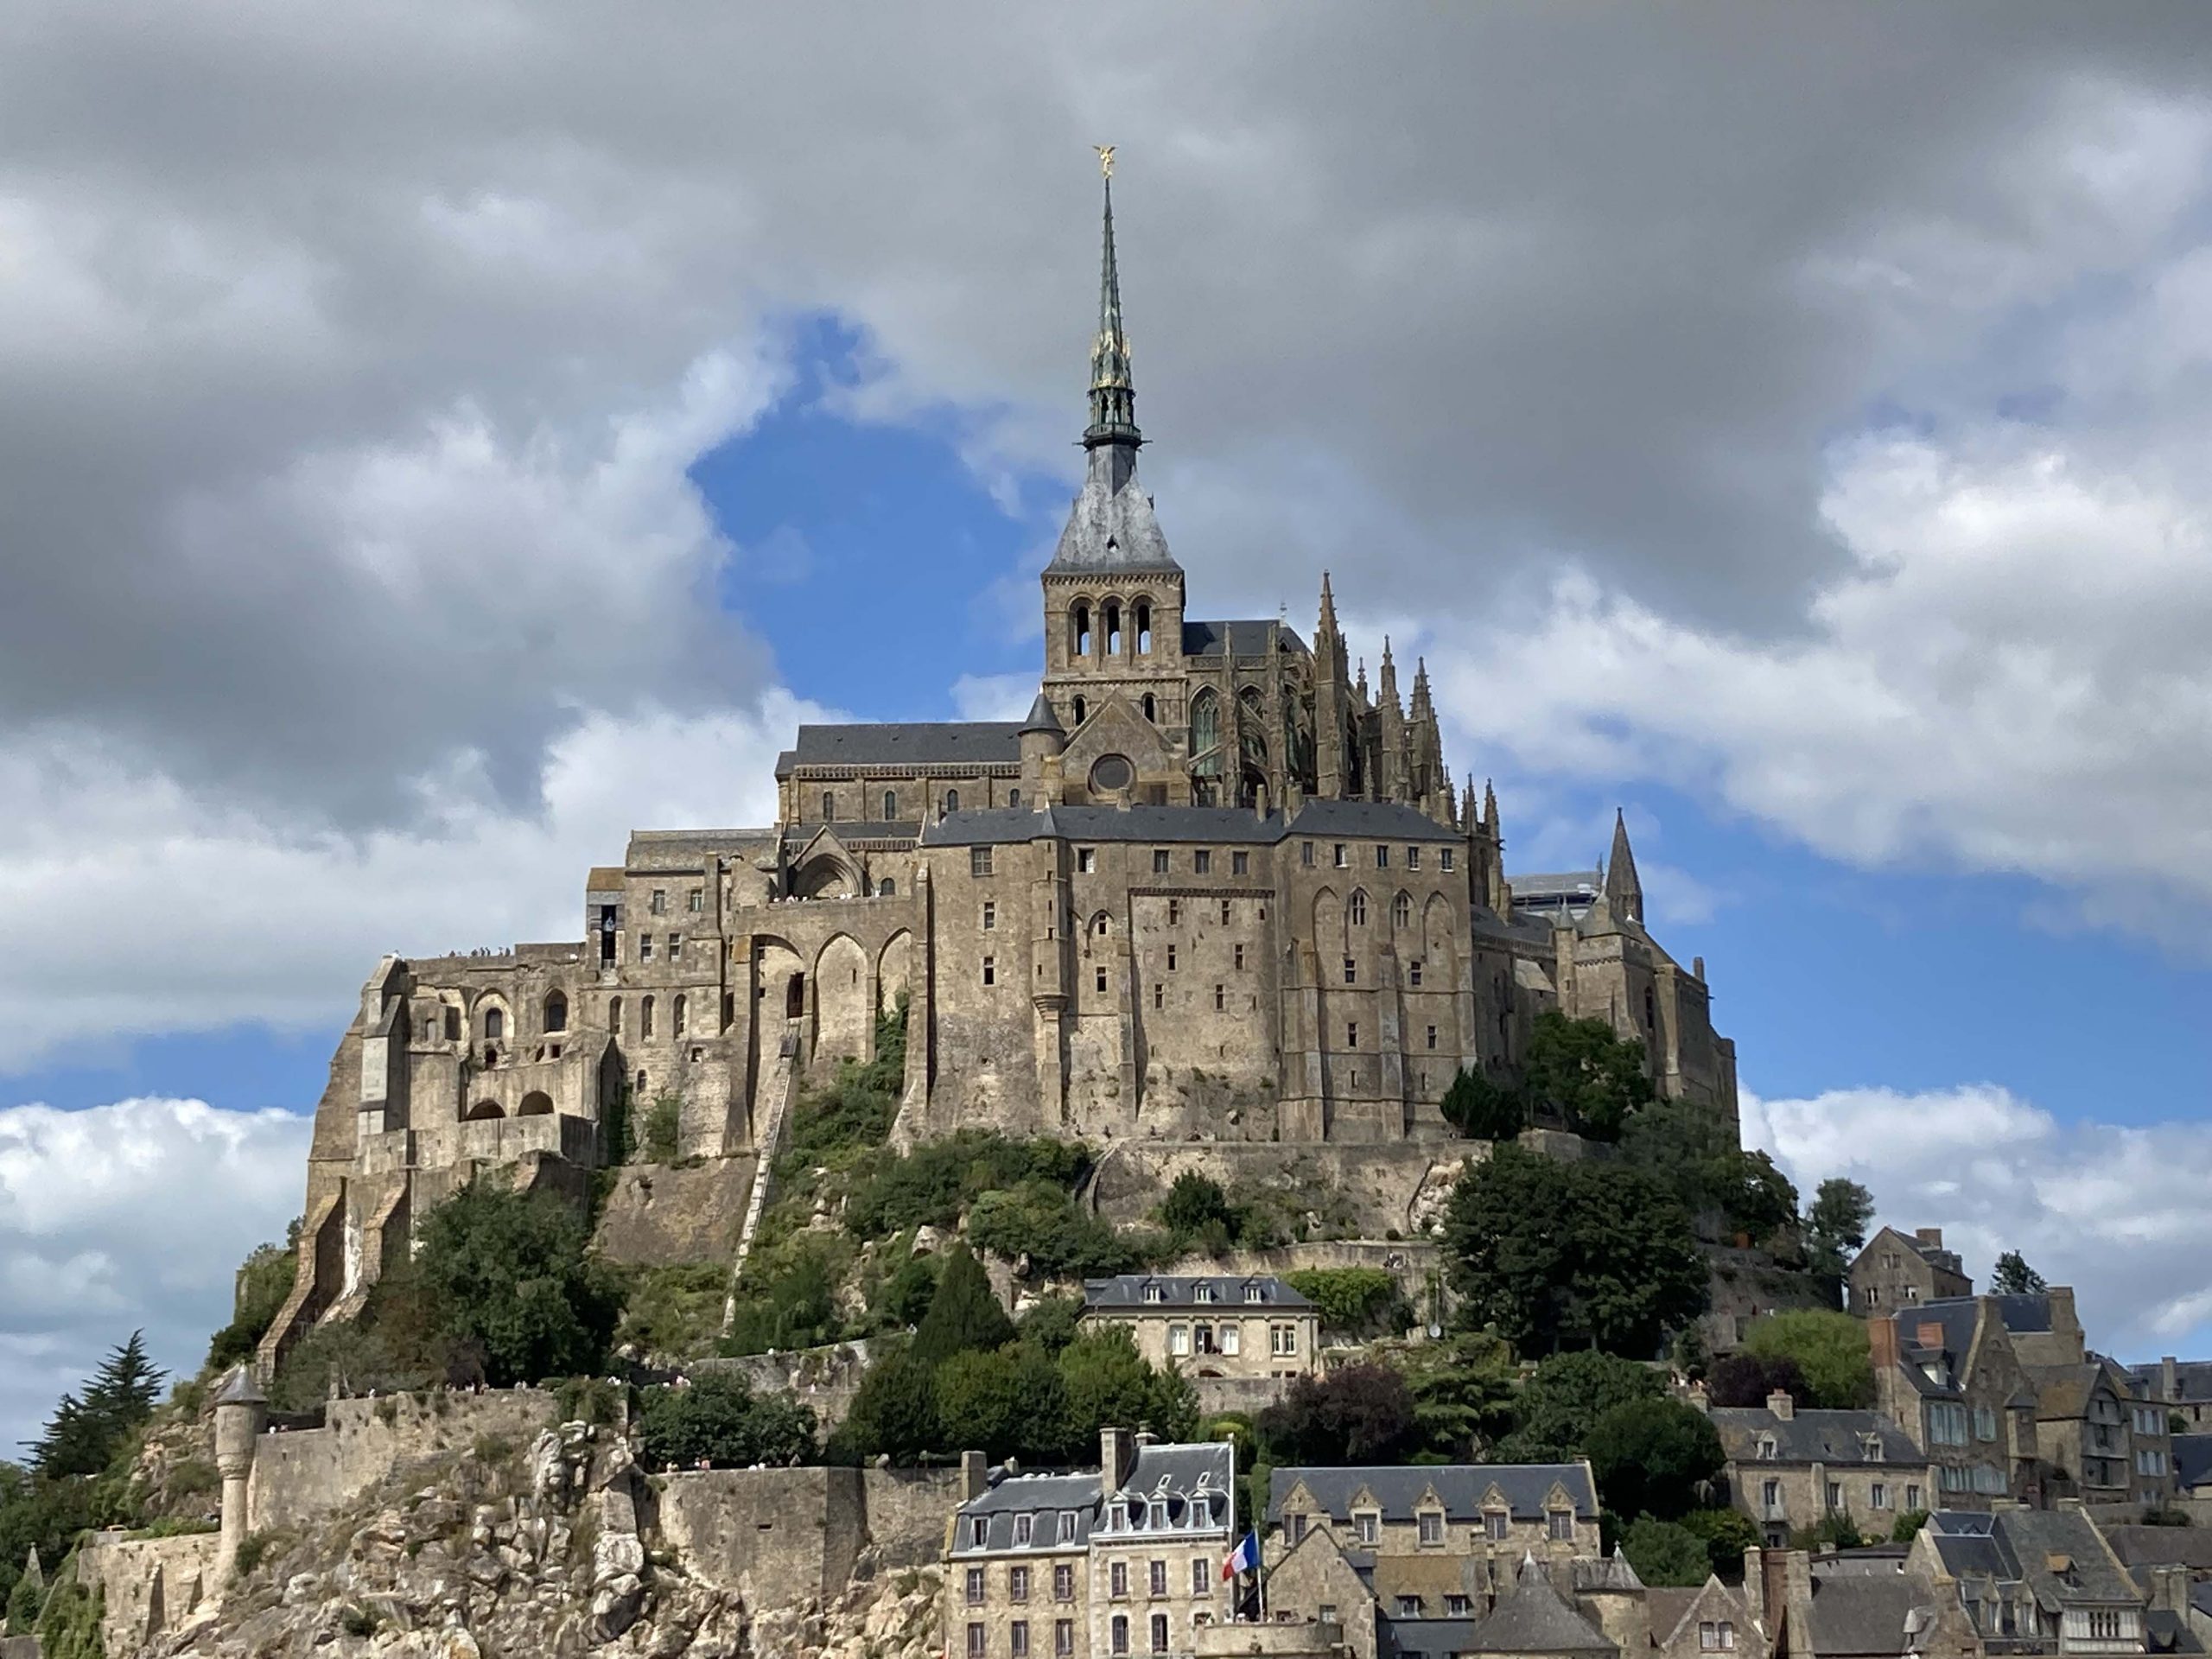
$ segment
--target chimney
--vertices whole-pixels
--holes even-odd
[[[1135,1458],[1135,1446],[1130,1433],[1127,1429],[1109,1427],[1101,1429],[1101,1500],[1109,1498],[1125,1485],[1134,1471]]]
[[[1869,1319],[1867,1326],[1870,1360],[1878,1379],[1886,1370],[1898,1365],[1900,1357],[1897,1326],[1894,1316],[1880,1316]]]
[[[2190,1573],[2188,1567],[2182,1565],[2158,1565],[2148,1568],[2151,1607],[2178,1615],[2186,1622],[2190,1610]]]
[[[2177,1402],[2180,1398],[2177,1375],[2177,1361],[2175,1356],[2164,1356],[2160,1359],[2160,1398],[2168,1402]]]
[[[1787,1389],[1777,1389],[1770,1392],[1767,1399],[1768,1410],[1778,1420],[1786,1422],[1794,1420],[1794,1397]]]
[[[2083,1333],[2076,1313],[2074,1290],[2071,1287],[2054,1286],[2048,1290],[2050,1328],[2053,1335],[2065,1341],[2073,1363],[2081,1363],[2085,1356]]]
[[[1942,1350],[1944,1346],[1943,1327],[1940,1323],[1929,1321],[1917,1323],[1916,1332],[1916,1345],[1927,1350]]]
[[[1786,1659],[1812,1659],[1813,1649],[1810,1618],[1813,1590],[1808,1552],[1802,1550],[1775,1551],[1768,1559],[1781,1558]]]
[[[1943,1242],[1942,1228],[1922,1227],[1915,1229],[1915,1238],[1918,1243],[1934,1249],[1942,1249]]]
[[[960,1464],[963,1501],[971,1500],[982,1495],[988,1487],[986,1455],[982,1450],[969,1450],[962,1452]]]

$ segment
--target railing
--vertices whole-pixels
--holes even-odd
[[[747,1203],[737,1243],[721,1332],[727,1337],[734,1325],[739,1284],[769,1194],[772,1166],[782,1136],[796,1076],[801,1037],[799,1019],[791,1019],[778,1047],[777,1062],[772,1075],[763,1079],[760,1132],[755,1140],[755,1166]]]

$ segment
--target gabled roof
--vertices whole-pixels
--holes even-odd
[[[1019,766],[1019,736],[1022,721],[942,721],[800,725],[794,747],[779,756],[775,774],[781,779],[798,767],[823,766],[898,767],[939,765]]]
[[[2054,1611],[2069,1602],[2141,1603],[2142,1596],[2088,1516],[2080,1511],[2017,1510],[1992,1513],[1939,1511],[1930,1516],[1925,1530],[1947,1573],[1955,1578],[1985,1577],[2001,1582],[2024,1583],[2041,1606]]]
[[[1465,1651],[1476,1653],[1575,1654],[1613,1655],[1618,1646],[1568,1604],[1553,1583],[1548,1571],[1530,1556],[1525,1557],[1513,1584],[1487,1618],[1479,1621],[1469,1636]]]
[[[1708,1413],[1729,1459],[1741,1464],[1821,1462],[1832,1465],[1926,1465],[1928,1458],[1895,1423],[1879,1413],[1866,1410],[1798,1409],[1786,1421],[1765,1408],[1714,1408]],[[1775,1443],[1775,1456],[1760,1458],[1759,1443],[1770,1436]],[[1878,1448],[1879,1456],[1868,1456],[1868,1440]]]
[[[1296,632],[1287,624],[1274,620],[1198,620],[1185,619],[1182,630],[1183,651],[1186,657],[1218,656],[1226,646],[1231,655],[1244,657],[1263,656],[1267,651],[1270,629],[1274,631],[1280,644],[1300,654],[1306,654],[1306,647]]]
[[[1092,1474],[1021,1475],[1003,1478],[958,1507],[953,1544],[954,1554],[999,1552],[1015,1548],[1016,1517],[1027,1515],[1033,1522],[1026,1548],[1044,1551],[1081,1548],[1087,1543],[1100,1502],[1099,1476]],[[1065,1543],[1058,1541],[1059,1515],[1075,1515],[1073,1540]],[[977,1517],[986,1522],[985,1542],[974,1544],[971,1521]]]
[[[1118,1309],[1218,1307],[1224,1309],[1255,1305],[1288,1309],[1311,1309],[1315,1304],[1281,1279],[1271,1275],[1172,1275],[1133,1274],[1084,1281],[1084,1299],[1086,1307]],[[1208,1294],[1201,1300],[1201,1288]]]
[[[1252,810],[1225,807],[1133,805],[1128,807],[1054,805],[1034,810],[1026,808],[963,809],[924,826],[920,838],[924,846],[1000,845],[1054,838],[1078,842],[1141,842],[1271,845],[1281,836],[1280,814],[1260,819]]]
[[[1535,1521],[1544,1518],[1548,1497],[1554,1487],[1564,1488],[1579,1519],[1596,1519],[1597,1497],[1586,1463],[1560,1464],[1282,1467],[1271,1471],[1267,1519],[1279,1522],[1283,1502],[1300,1484],[1332,1517],[1348,1518],[1356,1496],[1364,1488],[1380,1506],[1385,1522],[1411,1522],[1424,1495],[1433,1487],[1450,1519],[1471,1521],[1484,1512],[1485,1497],[1495,1488],[1515,1519]]]
[[[1927,1586],[1901,1574],[1889,1577],[1857,1575],[1815,1580],[1809,1619],[1811,1650],[1821,1659],[1892,1659],[1906,1651],[1907,1621],[1916,1608],[1927,1599]]]
[[[2174,1368],[2177,1402],[2212,1401],[2212,1361],[2176,1361]],[[2164,1384],[2163,1363],[2152,1363],[2127,1367],[2130,1376],[2151,1395],[2163,1397],[2158,1394]]]

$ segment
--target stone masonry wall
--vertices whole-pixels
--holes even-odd
[[[709,1159],[695,1166],[630,1165],[618,1169],[595,1229],[594,1242],[606,1258],[621,1264],[654,1265],[701,1262],[728,1262],[733,1259],[738,1227],[744,1212],[756,1161],[751,1155]]]
[[[832,1598],[842,1592],[864,1549],[873,1548],[881,1566],[916,1567],[936,1560],[961,1491],[958,1471],[887,1471],[833,1468],[691,1471],[650,1477],[652,1529],[683,1557],[690,1572],[707,1582],[740,1592],[750,1600],[787,1601],[803,1596]]]
[[[324,1428],[267,1433],[258,1438],[249,1488],[249,1532],[297,1525],[346,1507],[406,1460],[441,1450],[471,1447],[481,1437],[496,1436],[524,1443],[554,1419],[554,1396],[533,1389],[473,1394],[448,1391],[372,1399],[346,1399],[330,1402]]]

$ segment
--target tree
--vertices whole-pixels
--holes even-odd
[[[816,1421],[811,1411],[785,1393],[755,1395],[741,1375],[713,1371],[695,1378],[688,1386],[647,1389],[637,1422],[641,1454],[648,1469],[672,1463],[687,1468],[703,1459],[721,1466],[777,1465],[812,1461],[817,1455]]]
[[[2048,1288],[2047,1281],[2016,1251],[2007,1250],[1998,1257],[1991,1276],[1989,1288],[1993,1294],[2032,1294],[2044,1293]]]
[[[980,1449],[996,1460],[1014,1454],[1039,1462],[1054,1462],[1073,1449],[1067,1423],[1066,1389],[1054,1359],[1039,1348],[1020,1341],[995,1351],[958,1353],[940,1365],[935,1376],[937,1415],[945,1449]]]
[[[1624,1402],[1661,1397],[1663,1389],[1662,1378],[1651,1367],[1599,1352],[1580,1350],[1558,1355],[1540,1363],[1522,1386],[1516,1403],[1518,1427],[1497,1449],[1497,1461],[1556,1462],[1576,1459],[1597,1421],[1609,1409]]]
[[[1815,1408],[1862,1409],[1874,1403],[1875,1389],[1865,1323],[1838,1310],[1796,1309],[1777,1312],[1758,1319],[1745,1332],[1740,1351],[1767,1360],[1791,1360],[1798,1366]]]
[[[1019,1339],[1056,1357],[1076,1338],[1084,1306],[1080,1299],[1071,1294],[1057,1294],[1039,1299],[1021,1315],[1017,1326]]]
[[[1810,1268],[1815,1275],[1839,1286],[1852,1255],[1864,1245],[1874,1208],[1872,1194],[1864,1185],[1840,1176],[1821,1181],[1804,1222],[1804,1235]]]
[[[1236,1217],[1221,1185],[1197,1170],[1187,1170],[1179,1174],[1156,1212],[1156,1219],[1178,1242],[1187,1242],[1210,1228],[1217,1229],[1224,1245],[1235,1229]]]
[[[65,1392],[32,1451],[33,1467],[47,1478],[98,1475],[111,1465],[152,1411],[164,1373],[150,1363],[141,1332],[134,1332],[125,1342],[117,1346],[83,1387],[81,1396]]]
[[[1453,1462],[1478,1461],[1514,1427],[1518,1374],[1509,1348],[1501,1339],[1486,1332],[1460,1332],[1440,1341],[1414,1344],[1397,1361],[1414,1398],[1416,1439],[1420,1451]]]
[[[1497,1084],[1482,1072],[1459,1069],[1440,1106],[1443,1118],[1462,1135],[1473,1140],[1503,1141],[1517,1135],[1527,1122],[1527,1105],[1520,1088]]]
[[[1130,1270],[1143,1254],[1109,1225],[1082,1208],[1068,1188],[1042,1178],[1031,1178],[1009,1189],[987,1191],[976,1198],[968,1214],[968,1236],[975,1247],[1011,1262],[1026,1262],[1027,1274],[1038,1277],[1089,1277]]]
[[[679,1154],[683,1101],[679,1095],[664,1093],[654,1098],[645,1115],[642,1142],[647,1163],[665,1164],[675,1162]]]
[[[296,1236],[300,1224],[296,1219],[291,1227],[292,1238],[284,1247],[264,1243],[249,1254],[237,1274],[233,1319],[211,1339],[207,1364],[211,1370],[224,1370],[251,1357],[293,1289],[297,1267]]]
[[[1629,1526],[1621,1537],[1621,1548],[1640,1580],[1650,1586],[1694,1586],[1702,1585],[1713,1569],[1706,1544],[1697,1533],[1680,1523],[1643,1515]]]
[[[1709,1484],[1719,1474],[1726,1459],[1717,1433],[1706,1414],[1669,1398],[1643,1398],[1619,1403],[1605,1410],[1592,1425],[1582,1445],[1595,1478],[1608,1504],[1624,1515],[1647,1514],[1672,1521],[1706,1503]]]
[[[1654,1178],[1641,1170],[1594,1163],[1563,1163],[1510,1143],[1501,1143],[1457,1182],[1447,1211],[1444,1240],[1452,1277],[1470,1323],[1491,1325],[1522,1353],[1543,1354],[1580,1344],[1642,1357],[1656,1354],[1667,1332],[1696,1316],[1706,1306],[1709,1276],[1685,1210]]]
[[[1696,1509],[1682,1517],[1680,1522],[1704,1542],[1714,1572],[1732,1581],[1741,1579],[1745,1551],[1760,1545],[1761,1536],[1757,1523],[1740,1511],[1731,1508]]]
[[[1616,1036],[1610,1023],[1600,1018],[1571,1019],[1556,1010],[1546,1010],[1534,1020],[1523,1073],[1526,1097],[1541,1108],[1548,1108],[1577,1132],[1602,1141],[1617,1141],[1631,1114],[1654,1098],[1642,1043]]]
[[[1892,1528],[1889,1541],[1895,1543],[1910,1543],[1929,1519],[1929,1512],[1924,1510],[1912,1510],[1900,1515]]]
[[[874,1305],[880,1319],[890,1327],[901,1328],[914,1326],[925,1317],[936,1293],[943,1265],[942,1259],[932,1254],[910,1255],[881,1282]]]
[[[1414,1310],[1402,1292],[1396,1276],[1385,1269],[1363,1268],[1302,1269],[1284,1274],[1285,1282],[1316,1305],[1323,1330],[1354,1336],[1402,1335],[1414,1319]]]
[[[836,1462],[856,1463],[878,1455],[888,1456],[894,1464],[909,1466],[940,1444],[932,1370],[902,1342],[875,1361],[866,1373],[845,1421],[832,1438],[830,1454]]]
[[[548,1192],[522,1192],[495,1180],[476,1180],[461,1188],[431,1211],[423,1223],[415,1267],[433,1324],[447,1338],[467,1344],[481,1359],[486,1382],[499,1387],[597,1370],[620,1314],[620,1293],[613,1276],[588,1250],[588,1233],[575,1208]]]
[[[1140,1356],[1127,1329],[1116,1328],[1077,1337],[1059,1356],[1058,1364],[1066,1395],[1070,1442],[1094,1444],[1100,1428],[1111,1426],[1150,1429],[1163,1440],[1188,1440],[1198,1421],[1196,1392],[1188,1381],[1173,1370],[1156,1370]]]
[[[1256,1424],[1268,1459],[1277,1465],[1393,1464],[1412,1447],[1415,1427],[1414,1402],[1403,1375],[1387,1365],[1359,1363],[1319,1376],[1306,1374],[1294,1377],[1282,1399],[1262,1411]]]
[[[1713,1366],[1707,1383],[1711,1405],[1732,1408],[1764,1408],[1774,1392],[1785,1392],[1800,1406],[1814,1404],[1812,1390],[1797,1360],[1789,1354],[1740,1352],[1724,1357]]]
[[[1014,1326],[991,1288],[986,1271],[965,1244],[956,1246],[947,1257],[936,1292],[917,1331],[913,1350],[918,1359],[931,1369],[960,1352],[995,1350],[1014,1338]]]

